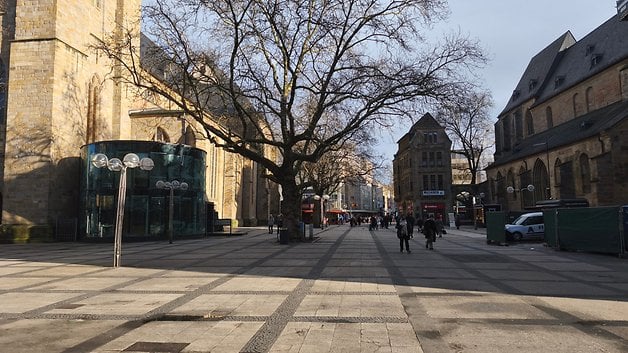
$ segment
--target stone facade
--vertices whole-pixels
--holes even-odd
[[[451,208],[453,200],[452,191],[451,142],[444,129],[430,114],[426,114],[411,127],[409,132],[398,141],[398,151],[395,155],[393,162],[393,169],[396,207],[399,212],[404,214],[411,213],[418,217],[426,218],[430,215],[444,219]]]
[[[532,59],[495,126],[496,140],[495,162],[487,169],[490,191],[489,202],[498,203],[508,210],[530,207],[540,200],[586,198],[592,206],[617,205],[628,203],[628,158],[624,152],[628,146],[625,135],[628,124],[628,57],[628,24],[613,17],[580,41],[576,41],[569,32],[550,45]],[[528,185],[534,185],[534,191],[527,190]],[[508,186],[515,192],[507,193]]]
[[[154,103],[138,94],[135,89],[111,80],[112,66],[108,59],[91,49],[91,45],[122,28],[139,24],[141,0],[120,0],[114,1],[92,0],[9,0],[2,14],[1,63],[6,104],[0,134],[2,177],[0,181],[2,192],[2,223],[7,224],[54,225],[59,219],[76,219],[78,202],[79,150],[83,144],[106,140],[155,140],[191,144],[208,152],[207,201],[214,203],[220,217],[237,219],[240,224],[256,224],[258,218],[265,218],[267,211],[259,208],[258,173],[255,164],[238,156],[217,149],[200,137],[193,123],[176,113],[153,114],[149,111],[155,108]]]

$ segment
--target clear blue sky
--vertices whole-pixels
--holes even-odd
[[[507,101],[531,58],[565,32],[570,31],[579,40],[616,14],[616,0],[529,0],[525,1],[507,0],[449,0],[450,16],[445,22],[441,23],[433,30],[435,37],[439,37],[441,33],[447,33],[458,30],[462,33],[478,40],[491,60],[481,74],[484,86],[491,91],[495,104],[492,115],[494,119],[505,106]],[[390,165],[397,150],[396,141],[410,128],[410,122],[391,133],[385,133],[381,140],[378,153],[383,154]]]

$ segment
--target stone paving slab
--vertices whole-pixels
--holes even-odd
[[[628,352],[628,260],[603,255],[557,252],[532,242],[505,247],[487,245],[482,235],[454,229],[436,242],[434,251],[426,250],[420,236],[411,240],[412,253],[399,253],[399,244],[393,229],[369,232],[367,227],[332,226],[323,231],[317,230],[317,242],[280,244],[261,227],[248,230],[248,235],[162,242],[124,243],[121,269],[111,269],[111,244],[76,243],[0,245],[0,351],[69,353],[96,352],[219,352],[263,353],[268,352],[395,352],[429,353]]]

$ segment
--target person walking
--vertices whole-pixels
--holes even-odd
[[[436,222],[436,233],[437,233],[439,238],[442,238],[442,235],[444,231],[444,226],[443,222],[442,215],[438,215]]]
[[[268,228],[269,234],[273,234],[274,230],[273,231],[275,220],[273,215],[272,212],[269,216],[268,221]]]
[[[433,216],[430,216],[423,224],[423,232],[425,236],[426,240],[426,249],[434,250],[433,249],[433,244],[436,240],[437,226],[436,222],[434,220]]]
[[[280,233],[280,231],[283,226],[282,214],[278,214],[278,215],[275,220],[275,222],[277,226],[277,235],[281,234]]]
[[[397,223],[397,237],[399,238],[400,242],[400,253],[401,251],[403,254],[404,249],[404,245],[405,243],[405,248],[408,253],[412,253],[411,252],[409,248],[409,238],[410,238],[408,234],[408,224],[405,218],[404,217],[400,217],[399,221]]]
[[[407,227],[408,236],[409,238],[413,238],[413,231],[415,224],[415,219],[412,213],[408,213],[408,216],[406,217]]]

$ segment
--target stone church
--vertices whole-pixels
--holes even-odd
[[[495,125],[496,148],[493,165],[487,167],[489,202],[500,203],[505,210],[517,210],[534,206],[538,201],[550,199],[587,199],[591,206],[623,205],[628,203],[628,82],[628,22],[620,20],[619,16],[614,16],[578,41],[569,31],[551,43],[531,59]]]
[[[206,152],[205,201],[214,207],[220,218],[232,218],[242,225],[254,225],[266,218],[270,203],[266,183],[260,179],[257,166],[250,161],[215,148],[205,139],[199,138],[193,122],[170,107],[167,102],[156,104],[146,99],[133,88],[112,80],[112,66],[108,59],[92,50],[90,45],[103,40],[106,36],[139,19],[142,0],[41,0],[37,1],[7,0],[0,10],[2,33],[0,49],[0,180],[2,219],[4,225],[44,226],[53,232],[59,221],[75,220],[79,217],[80,151],[82,146],[101,141],[154,141],[195,147]]]

